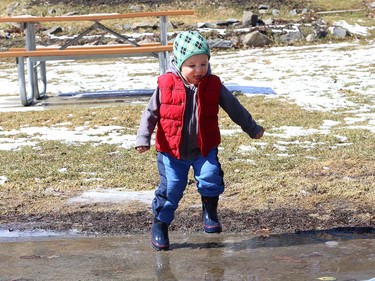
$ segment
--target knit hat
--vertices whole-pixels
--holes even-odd
[[[195,31],[186,31],[178,34],[174,41],[173,48],[173,52],[177,65],[178,69],[181,69],[183,62],[193,55],[204,54],[208,55],[208,59],[210,59],[210,53],[209,46],[207,42],[203,36],[199,33]]]

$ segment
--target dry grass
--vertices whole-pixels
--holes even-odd
[[[313,208],[318,202],[343,201],[373,204],[375,197],[375,155],[375,145],[373,134],[364,129],[349,129],[345,124],[345,119],[356,114],[345,110],[334,112],[311,112],[277,99],[238,96],[242,103],[267,130],[265,137],[258,141],[252,140],[242,133],[223,137],[219,156],[225,173],[226,190],[222,204],[224,208],[240,212],[256,208],[276,208],[282,206]],[[51,213],[57,210],[67,212],[65,200],[74,195],[88,189],[124,187],[136,190],[153,190],[158,183],[154,149],[144,154],[136,154],[133,149],[122,148],[117,145],[86,143],[67,144],[56,141],[33,140],[36,146],[27,146],[11,151],[0,150],[0,176],[5,175],[9,180],[0,187],[0,215]],[[89,128],[114,125],[123,127],[118,131],[122,134],[135,134],[144,105],[123,104],[118,106],[86,107],[75,107],[56,110],[15,113],[0,113],[0,132],[4,132],[0,138],[11,138],[17,140],[31,137],[24,134],[6,135],[11,131],[26,127],[64,127],[71,130],[83,125]],[[286,125],[300,127],[307,129],[319,129],[324,120],[333,120],[341,123],[332,128],[329,135],[319,133],[285,139],[277,137],[278,128]],[[181,205],[182,209],[197,204],[195,187],[192,179]],[[374,104],[373,98],[346,91],[345,95],[358,104]],[[198,8],[197,18],[191,19],[196,22],[204,20],[206,16],[212,20],[217,19],[211,11]],[[225,114],[221,113],[220,117],[222,129],[238,129]],[[322,10],[330,10],[329,1],[316,1]],[[0,2],[0,8],[3,12],[13,2],[8,0]],[[239,11],[228,9],[226,17],[239,17]],[[351,0],[346,7],[356,7],[360,1]],[[255,147],[252,151],[240,150],[241,145]],[[66,12],[65,7],[56,7],[61,14]],[[81,11],[85,13],[95,13],[95,9]],[[343,141],[336,136],[345,136],[347,140]],[[107,208],[119,209],[118,205]],[[19,1],[23,5],[28,1]]]
[[[286,124],[306,128],[319,128],[324,119],[342,121],[347,115],[330,113],[308,112],[297,107],[277,100],[258,97],[251,98],[239,96],[240,100],[267,129],[268,134],[260,141],[251,140],[243,133],[223,137],[220,153],[220,157],[225,174],[227,189],[225,193],[227,208],[238,210],[245,208],[294,205],[298,202],[308,205],[318,201],[333,199],[340,200],[360,200],[371,202],[375,199],[374,182],[375,160],[370,151],[375,151],[375,145],[371,136],[366,130],[353,130],[340,126],[334,127],[329,135],[319,133],[285,140],[273,135],[275,129]],[[0,151],[0,163],[2,174],[7,176],[9,181],[0,187],[1,208],[0,213],[4,214],[15,211],[27,213],[43,209],[47,212],[58,203],[63,205],[64,200],[87,189],[124,187],[136,190],[150,190],[155,188],[158,183],[154,149],[144,154],[138,154],[132,149],[121,148],[116,145],[72,144],[70,145],[55,141],[37,141],[37,146],[27,146],[15,151]],[[70,129],[82,126],[88,127],[117,125],[122,127],[121,134],[135,135],[143,105],[123,105],[117,106],[90,108],[77,108],[36,112],[0,113],[0,123],[3,131],[17,130],[22,127],[46,126],[51,127],[61,124]],[[223,112],[220,117],[222,129],[232,129],[237,128]],[[181,206],[188,206],[194,203],[195,195],[188,195]],[[252,146],[257,149],[249,152],[240,150],[241,145]],[[343,135],[348,138],[345,145],[338,140],[337,135]],[[194,194],[195,188],[193,184],[186,192]],[[8,136],[17,139],[27,137],[24,135]],[[285,146],[285,151],[280,151],[279,146]],[[236,199],[234,205],[230,198]]]

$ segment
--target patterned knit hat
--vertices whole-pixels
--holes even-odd
[[[194,55],[200,54],[204,54],[208,55],[208,59],[210,59],[210,51],[208,43],[202,35],[195,31],[186,31],[178,34],[174,41],[173,48],[173,52],[177,65],[178,69],[181,69],[181,66],[185,60]]]

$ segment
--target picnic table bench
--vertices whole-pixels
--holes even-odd
[[[46,61],[51,60],[84,59],[93,58],[103,58],[133,56],[150,55],[159,59],[159,69],[160,73],[164,73],[168,65],[169,57],[168,51],[172,51],[172,45],[168,43],[167,34],[167,16],[194,15],[194,10],[173,10],[169,11],[143,12],[120,14],[97,14],[65,16],[50,16],[42,17],[26,16],[6,17],[0,18],[0,23],[22,23],[25,28],[25,47],[21,48],[9,48],[8,50],[0,52],[0,58],[8,58],[12,57],[16,58],[18,74],[19,92],[21,103],[25,106],[32,105],[36,99],[41,99],[46,96],[47,80]],[[130,40],[128,36],[120,34],[104,25],[100,22],[106,20],[117,20],[133,18],[142,18],[145,17],[159,17],[160,38],[160,42],[144,44],[138,44]],[[36,47],[36,39],[35,24],[43,22],[78,22],[81,21],[91,21],[95,23],[60,47]],[[102,29],[127,43],[124,44],[88,46],[75,46],[73,44],[95,29]],[[25,73],[27,73],[27,80]]]

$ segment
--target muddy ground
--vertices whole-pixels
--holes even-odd
[[[219,213],[224,233],[231,233],[247,232],[265,235],[279,233],[297,233],[303,231],[325,230],[336,228],[362,228],[371,231],[375,228],[375,208],[368,203],[350,201],[329,201],[317,203],[314,208],[303,208],[303,201],[298,201],[297,205],[293,207],[293,202],[274,208],[255,209],[239,211],[234,211],[227,208],[219,208]],[[141,203],[123,204],[100,204],[96,203],[73,206],[62,206],[57,204],[55,210],[30,213],[20,212],[11,212],[7,215],[0,216],[1,227],[11,230],[26,230],[41,229],[61,231],[75,230],[89,234],[107,234],[112,235],[146,233],[150,231],[152,215],[149,207]],[[202,232],[201,217],[201,209],[197,206],[180,207],[170,228],[173,231],[188,232]],[[221,205],[227,205],[224,198]]]

